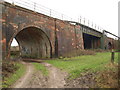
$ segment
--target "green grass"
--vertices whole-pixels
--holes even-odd
[[[6,78],[5,79],[3,82],[2,87],[5,88],[9,87],[10,86],[16,82],[20,77],[24,75],[25,71],[25,66],[24,65],[20,63],[16,63],[16,67],[17,66],[20,68],[14,72],[16,73],[13,73],[13,74]]]
[[[48,71],[45,66],[39,63],[33,63],[33,64],[37,70],[40,70],[44,76],[48,76]]]
[[[115,62],[118,63],[119,59],[118,61],[120,53],[116,52],[118,53],[115,53]]]
[[[66,71],[70,74],[70,79],[73,79],[79,77],[82,72],[89,71],[95,72],[101,70],[105,69],[105,65],[110,63],[111,55],[111,53],[107,52],[103,52],[105,53],[98,53],[95,55],[86,55],[75,57],[69,58],[59,59],[53,60],[49,60],[45,61],[47,62],[54,65],[55,66]],[[119,62],[118,61],[118,53],[116,53],[115,56],[115,63]]]

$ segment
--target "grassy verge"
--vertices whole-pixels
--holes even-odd
[[[99,72],[98,73],[96,76],[96,79],[98,87],[103,88],[117,88],[119,86],[118,83],[118,65],[114,64],[110,64],[112,63],[108,64],[105,66],[109,68],[106,68],[106,69]]]
[[[110,63],[111,55],[112,54],[108,52],[104,52],[102,53],[98,53],[95,55],[86,55],[75,57],[69,58],[59,59],[53,60],[49,60],[45,61],[47,62],[54,65],[55,66],[66,71],[70,74],[70,79],[72,79],[76,78],[80,76],[82,72],[89,71],[95,72],[98,71],[103,70],[105,69],[105,65]],[[118,53],[116,53],[115,56],[115,63],[119,62],[118,61]]]
[[[6,88],[10,86],[17,81],[20,77],[24,75],[25,71],[25,66],[23,64],[16,62],[14,62],[15,66],[16,67],[17,67],[16,71],[13,72],[15,73],[11,73],[10,76],[6,77],[5,76],[2,84],[3,89],[4,88]],[[8,68],[9,68],[9,67],[8,66]]]
[[[48,71],[45,66],[39,63],[33,63],[33,64],[37,70],[40,70],[44,76],[47,76],[48,75]]]

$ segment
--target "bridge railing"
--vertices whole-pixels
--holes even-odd
[[[3,0],[10,3],[16,5],[29,9],[34,11],[37,12],[41,13],[48,16],[62,20],[73,21],[77,22],[92,28],[98,31],[102,32],[103,28],[100,27],[92,22],[91,22],[87,19],[83,17],[80,16],[79,18],[72,18],[68,16],[63,14],[51,9],[41,5],[35,2],[28,0],[24,1],[26,0]]]

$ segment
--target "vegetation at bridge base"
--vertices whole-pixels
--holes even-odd
[[[119,86],[118,81],[119,77],[118,79],[118,64],[114,64],[110,63],[106,65],[105,64],[105,69],[101,71],[98,71],[98,74],[96,75],[96,79],[98,87],[105,88],[117,88]]]
[[[23,74],[24,76],[25,70],[25,66],[23,64],[16,61],[8,60],[3,60],[2,65],[2,79],[3,77],[2,86],[3,88],[7,88],[10,87],[14,82],[15,84],[15,80],[16,82]]]
[[[97,49],[86,49],[84,50],[77,50],[70,52],[68,52],[59,57],[60,58],[69,57],[67,58],[73,57],[85,55],[94,55],[98,52],[108,52],[110,50]]]
[[[115,61],[114,65],[111,65],[111,52],[103,52],[101,53],[97,53],[94,55],[84,55],[75,57],[67,58],[57,59],[53,60],[49,60],[45,61],[47,62],[54,65],[55,66],[69,73],[69,77],[68,78],[69,80],[73,80],[80,77],[81,76],[85,73],[98,73],[96,72],[100,73],[97,75],[95,75],[99,77],[95,77],[97,81],[97,83],[99,84],[99,88],[100,87],[106,88],[111,86],[109,86],[112,82],[109,82],[109,79],[108,82],[106,82],[108,81],[103,79],[108,79],[111,74],[112,75],[114,75],[109,78],[113,79],[113,84],[114,82],[116,85],[118,80],[117,76],[118,68],[117,69],[118,65],[118,53],[115,53]],[[108,83],[109,83],[110,84],[106,84],[105,86],[102,86],[106,83]],[[105,74],[103,73],[106,72]],[[104,77],[101,76],[103,75]],[[101,84],[102,83],[104,84]]]
[[[18,51],[11,51],[11,59],[16,58],[18,58],[20,56],[20,52]]]
[[[48,76],[49,71],[47,70],[45,66],[39,63],[33,63],[34,67],[35,65],[36,70],[40,71],[38,70],[40,70],[44,76]]]

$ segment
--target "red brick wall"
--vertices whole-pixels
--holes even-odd
[[[83,42],[82,33],[80,29],[80,26],[70,24],[67,22],[50,17],[45,15],[28,10],[17,6],[15,6],[8,4],[4,4],[3,7],[3,19],[2,17],[3,23],[3,38],[7,39],[6,40],[6,43],[4,43],[6,47],[3,48],[7,48],[3,51],[7,50],[6,51],[6,57],[9,54],[10,48],[9,49],[12,40],[18,32],[26,28],[27,27],[36,27],[42,30],[48,37],[52,46],[52,56],[56,55],[55,54],[55,40],[57,40],[58,46],[58,56],[66,55],[66,57],[68,53],[71,53],[76,50],[80,50],[84,48],[83,46]],[[72,54],[71,55],[72,57]]]

